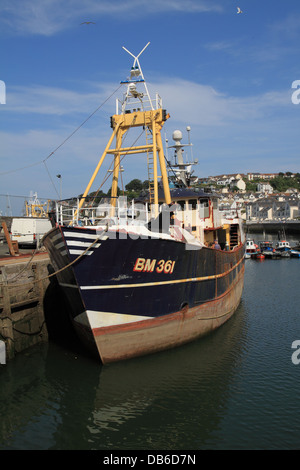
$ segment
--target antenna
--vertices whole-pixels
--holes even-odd
[[[122,47],[127,53],[131,55],[134,59],[133,65],[131,69],[130,78],[137,77],[138,77],[140,74],[142,78],[143,79],[138,81],[144,81],[144,78],[140,64],[138,59],[140,56],[148,46],[151,43],[149,42],[148,42],[145,47],[141,50],[139,54],[136,56],[129,51],[128,49],[123,46]]]
[[[141,71],[139,62],[138,58],[144,51],[148,46],[151,43],[149,42],[148,42],[145,47],[141,50],[139,54],[136,56],[133,54],[127,49],[123,46],[122,47],[125,51],[131,55],[135,60],[134,59],[133,67],[136,67],[136,63],[138,63],[139,68]]]
[[[143,83],[146,93],[149,102],[152,110],[154,109],[151,101],[149,93],[142,71],[139,61],[139,58],[144,51],[149,46],[150,42],[148,42],[140,52],[137,56],[136,56],[123,46],[122,47],[126,52],[134,58],[133,66],[131,68],[130,75],[130,79],[120,82],[123,83],[129,83],[128,87],[126,97],[122,107],[124,113],[124,106],[126,102],[130,95],[134,97],[139,99],[142,103],[143,94],[137,92],[136,87],[136,83]]]

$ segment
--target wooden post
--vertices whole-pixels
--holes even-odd
[[[5,236],[9,249],[11,256],[16,256],[10,236],[9,232],[7,228],[6,222],[3,221],[2,224]]]
[[[1,335],[5,342],[6,343],[7,359],[10,359],[14,357],[14,336],[12,319],[11,314],[11,303],[10,298],[9,287],[7,283],[7,276],[6,271],[4,265],[1,269],[0,281],[2,285],[1,286],[2,293],[3,311],[0,315],[0,319]]]

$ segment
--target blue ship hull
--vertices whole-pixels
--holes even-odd
[[[219,326],[231,316],[239,303],[243,285],[244,263],[244,246],[242,245],[230,252],[204,247],[200,249],[192,249],[185,243],[158,237],[132,239],[120,231],[100,233],[94,228],[78,228],[61,226],[50,231],[45,238],[44,242],[56,270],[61,270],[56,276],[70,303],[75,327],[86,343],[99,354],[103,363],[109,362],[161,350],[187,342],[204,334]],[[146,333],[150,339],[149,345],[145,338]]]

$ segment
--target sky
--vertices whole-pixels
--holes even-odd
[[[158,92],[170,117],[163,129],[163,136],[171,142],[173,130],[180,129],[183,134],[183,142],[187,142],[186,126],[191,126],[190,139],[193,144],[193,156],[199,160],[194,173],[200,177],[232,173],[300,171],[299,146],[300,100],[300,0],[163,0],[129,0],[0,0],[0,211],[6,213],[9,194],[11,206],[18,196],[28,196],[32,190],[41,198],[70,197],[83,193],[111,134],[110,117],[115,113],[116,99],[123,97],[120,82],[128,77],[134,59],[121,47],[123,46],[136,55],[150,42],[139,60],[151,94]],[[135,178],[147,180],[146,156],[129,156],[122,162],[124,170],[120,187]],[[91,190],[109,190],[109,181],[102,185],[104,174],[98,176]],[[238,6],[243,12],[237,13]]]

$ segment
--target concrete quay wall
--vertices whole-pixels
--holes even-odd
[[[246,232],[263,232],[276,233],[285,231],[286,235],[292,234],[295,235],[300,234],[300,221],[296,220],[287,221],[281,222],[271,220],[269,221],[246,221],[244,224],[244,228]]]

